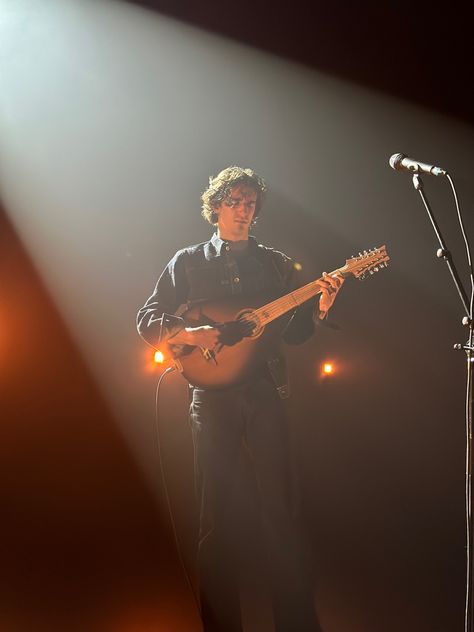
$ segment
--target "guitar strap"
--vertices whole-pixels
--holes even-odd
[[[286,358],[281,354],[280,354],[266,361],[270,375],[281,399],[287,399],[290,395],[289,377],[286,362]]]

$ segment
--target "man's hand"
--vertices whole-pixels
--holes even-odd
[[[323,320],[332,306],[337,295],[344,281],[344,278],[339,272],[333,276],[328,275],[326,272],[323,272],[323,277],[319,284],[322,290],[319,302],[319,318]]]
[[[219,330],[206,324],[205,326],[195,327],[186,327],[168,341],[174,344],[180,344],[194,346],[198,346],[207,349],[212,349],[217,345],[220,333]]]
[[[243,320],[235,320],[226,322],[219,326],[219,333],[220,331],[219,341],[220,345],[232,346],[240,342],[243,338],[251,335],[255,327],[255,323]]]

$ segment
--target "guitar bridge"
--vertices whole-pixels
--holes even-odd
[[[214,351],[208,348],[201,348],[202,353],[205,360],[209,362],[213,362],[216,366],[218,363],[216,357],[216,355]]]

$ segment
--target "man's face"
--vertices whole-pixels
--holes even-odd
[[[220,237],[224,239],[236,240],[248,238],[248,234],[255,212],[257,197],[257,193],[254,189],[243,186],[236,186],[230,190],[228,195],[214,211],[218,216],[218,225]]]

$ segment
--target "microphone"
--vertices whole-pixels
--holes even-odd
[[[402,153],[392,154],[389,160],[389,164],[394,170],[405,171],[418,174],[419,173],[424,173],[437,176],[445,176],[447,172],[442,168],[421,162],[408,157]]]

